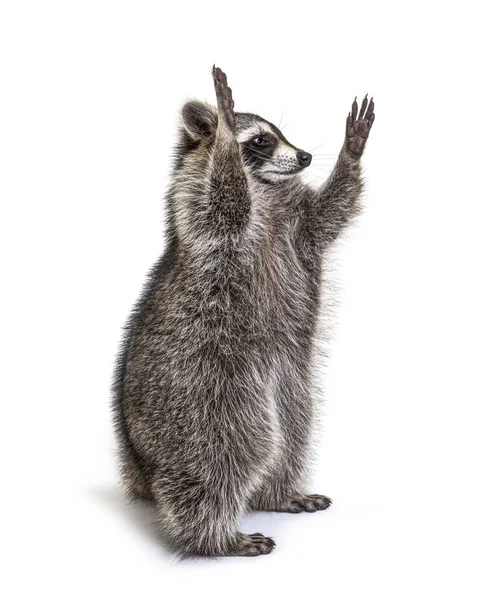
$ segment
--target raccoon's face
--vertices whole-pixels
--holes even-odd
[[[244,166],[250,175],[263,182],[274,183],[285,181],[295,176],[311,164],[312,155],[292,145],[277,127],[259,116],[248,113],[235,113],[236,119],[236,137],[239,143]],[[218,118],[216,108],[202,102],[190,101],[182,108],[182,115],[184,126],[193,149],[202,141],[210,144],[215,136]]]
[[[236,113],[236,137],[240,145],[243,159],[245,165],[252,175],[261,180],[275,183],[286,180],[296,175],[311,164],[312,155],[292,145],[276,126],[256,115],[245,113]]]

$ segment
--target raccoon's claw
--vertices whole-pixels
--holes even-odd
[[[351,156],[356,159],[360,158],[364,150],[365,145],[375,118],[374,111],[374,103],[372,97],[368,104],[367,94],[362,102],[358,116],[358,108],[357,97],[354,99],[351,110],[347,118],[346,131],[346,138],[345,147]]]
[[[232,131],[235,131],[235,126],[234,103],[231,89],[227,84],[227,78],[224,72],[219,68],[214,65],[212,71],[217,99],[218,108],[220,113],[222,113],[225,119]]]

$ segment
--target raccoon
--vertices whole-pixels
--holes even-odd
[[[275,125],[254,114],[234,112],[233,95],[223,71],[213,66],[217,107],[193,100],[183,106],[172,183],[168,194],[165,251],[150,273],[145,289],[127,324],[115,374],[113,406],[123,480],[130,495],[155,504],[165,542],[184,556],[254,556],[271,553],[276,543],[260,533],[246,534],[238,531],[239,518],[247,511],[312,512],[330,507],[328,496],[307,493],[307,476],[311,434],[315,417],[315,403],[312,393],[312,369],[324,252],[357,212],[362,186],[360,159],[374,119],[374,103],[364,98],[359,113],[356,99],[347,118],[345,141],[332,175],[318,192],[303,183],[299,175],[311,163],[312,155],[292,145]]]

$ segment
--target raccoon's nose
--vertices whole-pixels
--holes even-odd
[[[301,167],[306,167],[310,165],[312,160],[312,155],[309,153],[302,151],[298,151],[297,154],[297,158],[299,163]]]

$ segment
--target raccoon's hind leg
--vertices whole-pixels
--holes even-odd
[[[298,513],[303,511],[314,512],[328,508],[332,503],[331,499],[322,495],[306,493],[311,436],[314,418],[314,401],[308,384],[309,378],[309,370],[306,365],[286,359],[284,373],[280,380],[280,385],[276,399],[279,420],[284,439],[283,449],[276,463],[258,491],[250,500],[250,509],[261,511]]]
[[[153,485],[153,491],[157,501],[164,540],[175,550],[184,556],[207,556],[211,557],[230,556],[257,556],[270,553],[276,544],[272,539],[259,533],[249,535],[241,533],[237,530],[238,521],[245,507],[246,482],[235,479],[239,474],[228,473],[230,465],[215,465],[221,479],[217,481],[201,481],[184,473],[169,470],[157,473]]]
[[[153,475],[152,491],[156,501],[164,541],[181,554],[187,556],[256,556],[270,553],[275,544],[270,538],[258,533],[247,535],[238,531],[239,520],[247,508],[249,498],[263,477],[274,445],[274,432],[264,410],[264,389],[257,369],[243,369],[244,363],[233,358],[220,360],[218,355],[208,343],[195,364],[190,361],[182,368],[174,367],[187,384],[180,395],[168,394],[168,406],[172,412],[179,412],[187,397],[187,416],[180,426],[167,428],[167,442],[168,452],[156,457],[156,469]]]
[[[309,494],[303,491],[305,489],[306,463],[305,454],[301,453],[298,457],[293,446],[303,449],[304,444],[292,436],[289,443],[293,447],[281,458],[273,473],[265,479],[262,487],[253,496],[250,500],[249,506],[251,510],[259,511],[296,513],[305,512],[314,512],[327,509],[332,504],[332,500],[327,496],[316,494]]]

